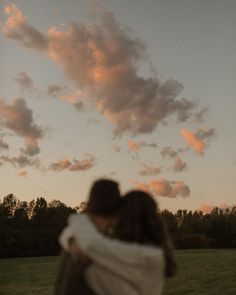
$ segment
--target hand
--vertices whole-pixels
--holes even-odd
[[[72,239],[69,241],[69,245],[68,249],[71,255],[74,260],[75,261],[83,264],[88,262],[89,260],[87,256],[83,253],[79,246],[74,239]]]

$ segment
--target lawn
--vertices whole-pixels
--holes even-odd
[[[169,279],[166,284],[165,295],[191,295],[236,295],[236,250],[182,250],[176,252],[179,270],[177,277],[173,279]],[[58,263],[58,257],[36,257],[32,258],[0,259],[0,295],[47,295],[52,294],[53,284]]]

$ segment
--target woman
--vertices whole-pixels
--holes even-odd
[[[168,237],[160,215],[157,211],[157,207],[155,202],[149,194],[137,190],[129,193],[124,196],[122,200],[118,220],[114,230],[114,239],[107,238],[98,232],[87,215],[73,216],[69,222],[69,226],[65,229],[60,238],[60,242],[65,249],[71,249],[72,255],[79,253],[85,254],[94,263],[86,269],[85,275],[89,286],[98,294],[119,294],[119,284],[112,283],[108,281],[109,273],[124,281],[138,294],[157,295],[162,294],[165,277],[173,276],[176,270],[176,266]],[[69,248],[68,241],[73,237],[76,244]]]

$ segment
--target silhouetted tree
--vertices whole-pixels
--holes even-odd
[[[49,203],[42,197],[36,199],[29,202],[19,201],[12,193],[0,200],[0,257],[36,256],[49,255],[55,255],[59,254],[58,236],[66,225],[68,216],[72,213],[77,213],[86,212],[87,202],[82,202],[79,206],[72,208],[67,206],[59,200],[54,200]],[[173,239],[175,247],[179,249],[202,248],[236,248],[236,207],[223,210],[219,208],[215,208],[211,213],[206,214],[196,211],[179,210],[175,213],[164,209],[161,213],[166,224]]]

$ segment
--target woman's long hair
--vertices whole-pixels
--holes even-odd
[[[147,193],[139,190],[135,190],[128,193],[122,198],[120,207],[120,211],[118,221],[115,227],[115,231],[114,233],[116,237],[124,241],[131,242],[135,242],[140,244],[154,246],[158,246],[162,248],[164,252],[165,262],[165,273],[166,277],[170,277],[175,275],[176,271],[176,263],[173,255],[173,251],[172,244],[165,225],[161,216],[158,210],[157,205],[153,198]]]

